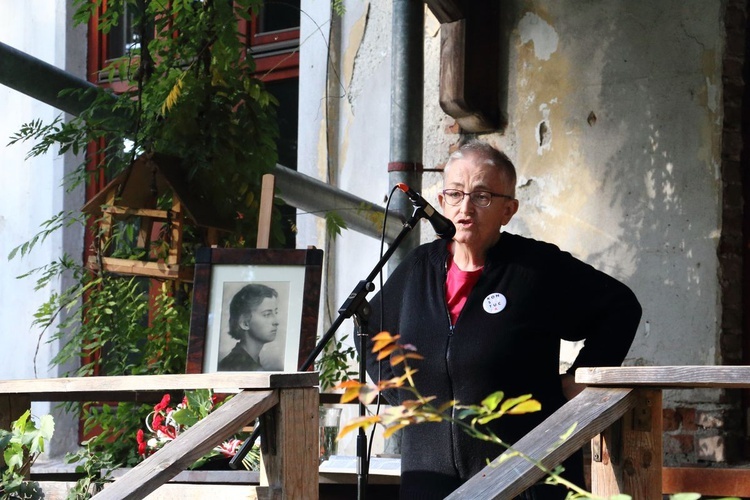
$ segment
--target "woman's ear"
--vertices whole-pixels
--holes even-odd
[[[237,323],[238,327],[246,331],[250,329],[249,324],[249,322],[252,316],[252,313],[242,313]]]
[[[519,206],[519,202],[516,198],[512,200],[508,200],[505,204],[503,210],[502,225],[507,225],[518,210]]]

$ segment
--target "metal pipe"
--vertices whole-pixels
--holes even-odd
[[[287,203],[303,211],[322,217],[329,211],[336,211],[346,223],[348,228],[355,230],[363,234],[380,239],[382,225],[385,214],[384,208],[311,177],[277,164],[273,172],[276,178],[279,191],[277,195]],[[388,214],[386,229],[386,240],[391,243],[401,231],[404,220],[399,213],[391,210]]]
[[[98,95],[109,95],[113,101],[116,97],[93,84],[44,61],[16,49],[0,41],[0,83],[22,93],[72,115],[78,116],[91,106]],[[60,96],[60,92],[66,89],[78,91]],[[130,124],[123,122],[123,127]],[[127,118],[120,116],[123,121]]]
[[[93,102],[95,96],[94,92],[103,92],[99,87],[39,59],[0,42],[0,83],[67,113],[77,116],[84,112]],[[320,217],[325,217],[325,212],[333,210],[337,211],[349,228],[377,239],[381,238],[381,230],[385,212],[383,208],[304,174],[299,173],[277,164],[273,172],[276,177],[280,197],[289,204]],[[397,236],[405,219],[396,212],[390,210],[386,230],[386,238],[390,243]],[[60,90],[71,89],[85,92],[60,96]]]
[[[422,191],[422,152],[424,60],[423,40],[424,18],[424,3],[411,0],[394,0],[392,16],[391,81],[391,122],[389,176],[389,190],[399,183],[404,183],[416,191]],[[420,229],[418,224],[395,253],[389,265],[389,271],[393,270],[406,254],[420,244]],[[408,217],[414,209],[406,196],[396,196],[392,202],[395,210]]]

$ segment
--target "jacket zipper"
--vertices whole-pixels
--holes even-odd
[[[442,283],[442,298],[445,310],[449,325],[449,339],[453,335],[455,327],[452,320],[447,304],[446,296],[447,290],[447,257],[446,257],[443,264],[444,266],[444,271]],[[447,359],[447,351],[446,353],[446,361]]]
[[[446,298],[447,284],[447,256],[444,261],[444,268],[442,292],[442,299],[447,317],[449,326],[448,338],[446,344],[445,355],[446,371],[450,386],[451,401],[455,399],[449,361],[450,353],[450,347],[453,335],[455,331],[455,326],[452,320],[448,307]],[[451,423],[451,438],[452,460],[455,471],[460,474],[457,462],[456,443],[455,435],[456,431],[455,425]],[[455,408],[451,407],[451,417],[455,419]]]

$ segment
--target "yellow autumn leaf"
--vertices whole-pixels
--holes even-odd
[[[379,417],[375,415],[371,416],[360,417],[351,421],[344,426],[343,426],[341,430],[337,436],[337,440],[341,439],[344,436],[350,432],[357,429],[362,428],[366,429],[379,421]]]
[[[508,399],[502,402],[500,409],[500,413],[504,413],[514,406],[524,401],[528,400],[532,397],[531,394],[528,394],[517,397]]]
[[[163,103],[161,111],[163,116],[172,108],[177,101],[181,94],[182,86],[182,77],[178,78],[173,87],[170,91],[164,103]]]
[[[519,404],[515,406],[506,413],[513,415],[523,414],[527,413],[536,412],[541,410],[541,403],[536,400],[530,399]]]
[[[386,331],[382,331],[371,337],[373,338],[371,339],[376,341],[388,339],[392,341],[393,340],[399,336],[395,337],[390,334],[390,332]]]
[[[397,424],[387,428],[384,432],[383,435],[384,438],[388,438],[396,432],[402,428],[406,427],[409,423],[404,423],[402,424]]]
[[[372,338],[373,342],[372,352],[377,352],[386,347],[390,345],[394,345],[396,340],[399,336],[393,337],[387,332],[381,332]]]
[[[356,380],[345,380],[337,384],[334,388],[337,389],[348,389],[354,387],[359,387],[363,384]]]
[[[352,389],[348,389],[341,395],[340,402],[343,403],[347,403],[355,400],[358,399],[359,395],[359,389],[351,388]]]
[[[377,360],[381,360],[387,357],[394,351],[398,348],[397,347],[396,345],[388,345],[379,350],[376,358]],[[390,363],[393,364],[393,362]]]

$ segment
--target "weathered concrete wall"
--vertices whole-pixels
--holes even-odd
[[[548,2],[532,11],[519,8],[515,32],[509,105],[511,123],[506,136],[499,140],[517,161],[520,175],[518,193],[522,208],[511,230],[556,243],[588,262],[628,282],[644,304],[644,317],[628,362],[639,364],[713,364],[721,361],[716,356],[718,287],[716,250],[719,233],[722,13],[720,2],[596,2],[585,7],[571,2]]]
[[[79,161],[68,155],[62,157],[51,154],[25,160],[29,145],[6,146],[22,124],[39,119],[48,124],[61,112],[0,84],[0,166],[3,178],[0,200],[0,321],[0,378],[11,379],[58,376],[62,371],[48,366],[50,360],[59,349],[58,344],[48,344],[49,334],[31,325],[37,308],[66,285],[65,281],[53,283],[51,288],[35,291],[33,278],[15,279],[20,275],[58,259],[63,251],[75,258],[81,258],[83,234],[79,227],[56,232],[35,247],[29,255],[8,261],[7,257],[13,248],[29,240],[41,230],[41,224],[63,210],[71,210],[82,206],[83,195],[81,191],[66,193],[61,186],[64,175]],[[0,41],[81,77],[85,76],[85,30],[70,28],[70,0],[31,0],[24,2],[0,0]],[[77,436],[77,421],[54,410],[56,427],[55,438],[50,447],[50,455],[60,455],[74,447]],[[33,410],[36,416],[51,412],[51,404],[34,404]]]
[[[608,0],[597,2],[516,0],[502,3],[511,25],[509,62],[508,128],[482,137],[505,150],[518,166],[520,211],[507,230],[554,243],[630,285],[644,305],[643,319],[626,363],[642,365],[721,364],[718,348],[721,297],[718,285],[717,245],[721,230],[721,194],[720,163],[722,104],[723,2],[667,0],[661,2]],[[330,74],[329,101],[337,111],[324,120],[326,47],[303,34],[301,78],[300,170],[325,179],[366,199],[382,204],[388,193],[386,166],[388,161],[391,3],[350,1],[331,46],[336,72]],[[320,222],[300,220],[299,245],[318,244],[336,259],[327,287],[332,313],[377,260],[378,243],[349,231],[327,246]],[[425,25],[425,81],[424,168],[439,169],[461,136],[455,123],[438,106],[439,24],[428,10]],[[666,395],[668,401],[716,401],[717,393],[683,392]],[[441,185],[440,174],[425,173],[422,193],[433,202]],[[302,7],[321,15],[322,24],[329,19],[327,10],[309,0]],[[575,346],[565,346],[568,360],[575,355]],[[425,224],[423,242],[433,237]]]

